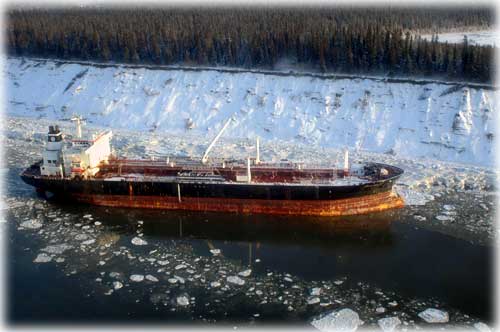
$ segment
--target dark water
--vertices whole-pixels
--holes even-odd
[[[398,219],[398,212],[355,219],[357,228],[347,227],[352,221],[332,223],[321,219],[311,219],[272,217],[107,209],[103,208],[61,206],[68,213],[88,212],[124,236],[133,236],[132,222],[138,219],[144,220],[144,239],[159,241],[186,241],[198,255],[209,255],[209,248],[220,248],[227,258],[238,260],[251,266],[255,274],[264,273],[270,269],[289,273],[307,280],[334,279],[345,276],[349,283],[366,282],[386,290],[394,291],[402,297],[434,298],[453,308],[486,321],[492,320],[492,248],[473,244],[439,233],[417,228]],[[81,281],[96,278],[91,272],[68,277],[54,264],[33,264],[34,253],[24,248],[36,246],[36,239],[11,227],[9,244],[8,317],[12,323],[16,322],[99,321],[161,321],[166,315],[161,312],[154,312],[145,300],[137,303],[134,297],[110,297],[92,295],[92,282]],[[192,322],[196,317],[177,315],[171,318],[177,322]],[[280,319],[279,313],[271,318]],[[257,257],[262,262],[255,264]]]

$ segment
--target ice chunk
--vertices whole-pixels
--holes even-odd
[[[159,280],[154,276],[149,274],[145,276],[145,280],[146,279],[153,282],[158,282]]]
[[[132,244],[139,246],[147,245],[148,244],[147,241],[144,240],[139,237],[134,237],[131,241]]]
[[[311,297],[307,299],[307,304],[312,305],[312,304],[316,304],[320,302],[320,298],[318,297]]]
[[[219,249],[211,249],[210,252],[215,256],[219,255],[221,254],[221,250]]]
[[[251,269],[247,269],[247,270],[242,271],[238,273],[239,276],[246,277],[251,276],[249,275],[253,272],[252,271]]]
[[[70,249],[74,247],[73,246],[65,244],[60,244],[58,245],[50,245],[40,250],[42,251],[51,254],[61,254],[65,251]]]
[[[481,332],[490,332],[492,331],[489,326],[484,323],[480,322],[478,322],[473,325],[475,329],[476,329]]]
[[[215,282],[211,282],[210,285],[212,288],[217,288],[221,286],[221,283],[217,281],[213,281]]]
[[[130,280],[136,282],[142,282],[144,280],[144,276],[142,275],[134,274],[130,276]]]
[[[116,290],[120,289],[124,286],[123,285],[122,283],[118,281],[114,281],[113,284],[113,288]]]
[[[313,296],[319,296],[321,293],[322,289],[319,287],[315,287],[310,290],[310,295]]]
[[[317,329],[324,332],[338,331],[347,332],[353,332],[357,330],[358,326],[362,324],[362,322],[359,318],[359,315],[354,311],[350,309],[347,308],[336,311],[333,311],[321,317],[312,320],[311,325]]]
[[[388,318],[383,318],[378,320],[378,322],[377,322],[380,328],[385,332],[391,332],[395,330],[401,323],[400,319],[397,317],[386,317]]]
[[[33,262],[38,263],[46,263],[51,261],[53,259],[50,256],[44,253],[42,253],[38,255]]]
[[[443,311],[433,308],[429,308],[417,314],[419,317],[428,323],[445,323],[449,321],[449,317],[447,312]]]
[[[177,298],[177,305],[182,306],[188,306],[190,304],[189,300],[189,296],[187,295],[182,295],[178,297]]]
[[[176,266],[175,265],[175,270],[178,270],[183,269],[187,267],[185,264],[180,264]]]
[[[88,235],[86,234],[78,234],[75,236],[75,240],[79,241],[83,241],[88,239]]]
[[[42,227],[43,226],[42,223],[37,220],[27,220],[19,225],[27,229],[38,229]]]
[[[245,284],[245,280],[242,279],[237,276],[231,276],[227,277],[227,282],[241,286]]]

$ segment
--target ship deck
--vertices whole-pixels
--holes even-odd
[[[167,160],[125,159],[111,158],[107,163],[101,163],[99,172],[93,177],[87,180],[139,182],[168,182],[191,183],[212,183],[266,185],[292,185],[339,186],[353,186],[386,181],[397,178],[402,174],[402,170],[393,166],[374,163],[364,164],[353,168],[346,174],[344,170],[325,166],[311,166],[301,163],[284,162],[274,163],[262,163],[251,166],[251,182],[247,181],[247,166],[239,162],[226,161],[219,163],[213,162],[209,164],[203,164],[197,160],[187,158],[165,159]],[[38,178],[40,177],[40,161],[24,171],[22,175]],[[380,169],[385,169],[387,174],[381,174]]]

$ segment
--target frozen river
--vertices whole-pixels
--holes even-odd
[[[348,308],[356,312],[366,326],[376,326],[379,318],[398,317],[404,330],[430,326],[418,314],[433,307],[448,313],[450,323],[440,323],[445,327],[483,322],[491,325],[493,292],[492,273],[496,234],[493,226],[495,199],[492,183],[495,173],[487,168],[427,161],[397,159],[390,155],[354,154],[353,158],[389,162],[407,170],[398,187],[409,205],[402,210],[341,220],[314,219],[118,209],[87,206],[74,206],[41,198],[18,177],[19,172],[40,157],[47,122],[43,119],[35,123],[18,118],[9,118],[6,124],[6,158],[4,203],[8,228],[9,270],[7,307],[9,323],[106,322],[119,323],[125,321],[170,324],[214,323],[244,326],[271,323],[306,325],[315,317],[333,310]],[[118,151],[131,156],[164,153],[199,153],[204,147],[189,137],[153,137],[149,134],[117,131],[114,142]],[[285,157],[319,162],[336,158],[336,150],[319,150],[275,144],[262,147],[263,158]],[[226,141],[224,153],[246,154],[248,141]],[[154,150],[146,142],[159,141]]]

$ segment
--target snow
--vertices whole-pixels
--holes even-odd
[[[447,323],[449,320],[449,316],[447,312],[439,310],[440,309],[430,308],[426,309],[426,310],[419,313],[418,316],[428,323]]]
[[[181,135],[195,134],[208,140],[214,137],[228,118],[234,119],[224,134],[225,138],[247,138],[253,141],[258,135],[263,143],[277,141],[305,144],[318,147],[349,148],[358,151],[389,153],[399,157],[424,158],[489,166],[494,164],[493,152],[496,111],[496,92],[479,86],[438,83],[386,82],[380,79],[358,78],[324,79],[305,75],[285,76],[250,72],[232,73],[210,70],[190,71],[179,69],[154,70],[121,66],[98,67],[80,64],[8,58],[3,69],[8,99],[7,115],[62,120],[78,114],[86,118],[88,123],[104,127]],[[185,127],[188,118],[193,122],[192,130]],[[70,87],[70,82],[81,73],[83,73]]]
[[[499,45],[498,40],[498,35],[497,31],[493,30],[482,30],[478,31],[474,31],[456,32],[442,33],[438,34],[438,42],[446,42],[450,43],[457,44],[463,43],[464,37],[466,35],[468,39],[468,43],[474,45],[484,45],[495,46],[495,47]],[[424,39],[431,40],[433,34],[428,34],[420,36]]]
[[[315,319],[310,324],[317,329],[323,332],[341,331],[344,332],[353,332],[357,330],[358,326],[362,324],[362,322],[359,318],[359,315],[354,311],[348,308],[335,311],[331,312],[327,314],[321,318]]]

